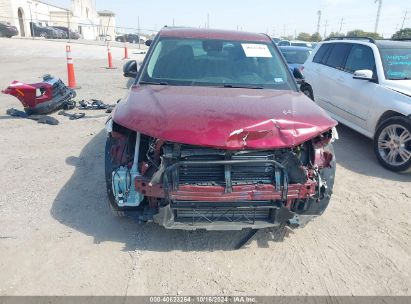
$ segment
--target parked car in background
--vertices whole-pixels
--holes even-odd
[[[16,27],[7,22],[0,21],[0,37],[5,37],[10,38],[13,36],[14,36],[18,35],[18,31]]]
[[[67,39],[68,37],[68,33],[63,30],[53,27],[49,27],[53,29],[57,32],[58,37],[56,38],[61,39]]]
[[[376,40],[369,38],[355,38],[345,37],[322,42],[312,54],[304,65],[305,82],[301,89],[338,121],[374,140],[374,151],[379,162],[387,169],[398,172],[410,170],[411,166],[411,42],[387,40]]]
[[[286,40],[282,40],[277,43],[278,46],[292,46],[303,47],[312,48],[312,44],[313,43],[304,41],[296,40],[291,40],[293,41]]]
[[[281,38],[273,37],[271,37],[271,40],[276,44],[278,44],[281,40]]]
[[[312,52],[311,48],[302,47],[290,46],[280,46],[279,48],[286,60],[291,71],[293,71],[295,67],[302,71],[303,69],[303,65]]]
[[[145,42],[145,40],[143,38],[136,34],[125,34],[123,35],[117,36],[115,40],[119,42],[127,42],[137,44],[139,43],[144,44]]]
[[[112,41],[112,39],[111,35],[105,34],[102,34],[98,35],[99,40],[106,41]]]
[[[64,37],[63,31],[58,30],[51,27],[40,25],[39,23],[31,22],[30,21],[30,26],[31,32],[34,37],[38,37],[54,39],[60,39]]]
[[[126,98],[119,102],[106,124],[107,133],[105,172],[106,187],[110,205],[117,216],[129,213],[140,214],[139,219],[154,222],[169,229],[239,230],[246,228],[257,229],[282,225],[302,227],[310,220],[322,214],[328,206],[331,197],[336,166],[332,144],[336,122],[300,91],[279,50],[267,35],[232,31],[166,27],[159,32],[151,45],[142,67],[138,70],[136,61],[128,61],[123,68],[124,75],[135,80]],[[294,78],[302,78],[301,74],[297,69]]]
[[[291,46],[291,42],[288,40],[281,40],[276,44],[279,46]]]
[[[290,41],[290,45],[292,46],[301,47],[311,48],[312,49],[313,47],[311,42],[296,40],[292,40],[294,41]]]
[[[72,30],[67,27],[61,26],[53,26],[54,29],[57,29],[63,31],[65,34],[65,38],[68,38],[76,40],[81,38],[81,35],[77,32]]]

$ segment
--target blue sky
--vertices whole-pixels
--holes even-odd
[[[175,0],[150,0],[146,1],[124,0],[96,0],[98,10],[108,9],[116,13],[117,26],[130,27],[137,27],[137,15],[140,19],[140,28],[158,30],[164,25],[172,25],[174,19],[175,25],[198,27],[205,27],[208,13],[210,17],[210,28],[235,29],[257,32],[267,32],[279,36],[285,34],[290,35],[304,31],[312,33],[316,31],[318,9],[323,11],[320,33],[324,34],[326,21],[327,23],[327,33],[340,30],[342,17],[344,18],[342,28],[343,32],[358,28],[368,31],[374,31],[377,7],[373,0],[277,0]],[[405,27],[411,27],[411,0],[383,0],[383,4],[379,32],[388,37],[401,27],[405,12],[408,8],[408,17],[405,21]],[[44,0],[50,3],[65,7],[69,6],[70,0]]]

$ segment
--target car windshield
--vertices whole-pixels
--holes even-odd
[[[383,64],[385,75],[386,78],[390,80],[411,80],[411,47],[407,48],[384,48],[380,49],[381,57]]]
[[[281,50],[288,64],[304,64],[311,52],[310,50],[302,49],[288,49],[284,47]]]
[[[212,86],[236,88],[241,87],[257,89],[258,88],[266,88],[284,90],[296,90],[296,86],[273,43],[200,39],[162,38],[155,45],[150,58],[140,80],[140,84],[160,84],[190,86]]]

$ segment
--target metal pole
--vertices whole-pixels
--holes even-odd
[[[378,8],[376,20],[375,28],[374,32],[377,33],[379,24],[380,17],[382,5],[382,0],[375,0],[375,3],[379,2]]]
[[[32,39],[34,40],[33,24],[32,12],[31,7],[32,2],[30,1],[31,2],[27,2],[29,3],[30,19],[31,20],[30,23],[30,28]]]
[[[320,10],[317,12],[318,16],[317,31],[318,35],[320,31],[320,27],[321,21],[322,11]]]
[[[140,49],[141,48],[140,41],[140,20],[138,15],[138,21],[137,19],[138,23],[138,38],[139,36],[138,41],[138,48]]]
[[[71,36],[70,27],[70,23],[69,10],[67,10],[67,15],[68,31],[68,42],[70,43]]]
[[[408,12],[406,9],[402,24],[401,29],[401,31],[404,27],[405,21],[407,17]]]
[[[341,18],[340,29],[339,28],[339,33],[342,33],[342,29],[344,20],[344,18]]]

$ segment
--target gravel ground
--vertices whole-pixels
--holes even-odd
[[[154,295],[158,294],[205,295],[411,295],[411,174],[394,174],[381,168],[373,155],[371,141],[343,126],[339,126],[340,139],[335,145],[338,166],[333,198],[325,214],[303,229],[288,232],[281,243],[271,230],[261,230],[242,250],[232,250],[236,243],[245,232],[202,232],[168,231],[154,224],[140,225],[132,221],[113,217],[107,206],[103,173],[103,163],[105,136],[103,128],[107,115],[102,111],[87,112],[87,118],[76,121],[54,115],[61,123],[57,126],[41,125],[33,121],[8,117],[5,113],[9,107],[21,108],[18,99],[1,93],[0,103],[0,295]],[[66,80],[66,68],[64,43],[10,39],[0,39],[0,88],[4,88],[13,80],[36,82],[42,74],[51,73]],[[100,46],[72,45],[78,84],[82,87],[78,92],[78,99],[98,98],[111,104],[127,93],[126,82],[120,68],[107,71],[105,57]],[[116,66],[121,67],[122,49],[112,48]],[[140,55],[132,54],[141,61]]]

